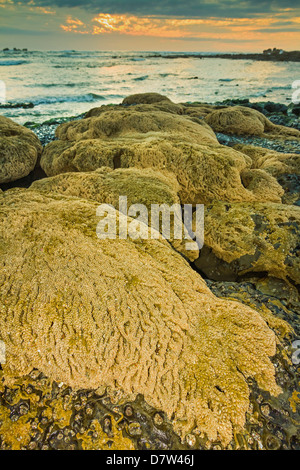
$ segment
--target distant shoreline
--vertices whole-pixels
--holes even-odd
[[[289,51],[291,52],[276,50],[274,51],[270,50],[270,52],[258,53],[235,53],[237,54],[229,53],[205,54],[195,54],[183,53],[165,55],[163,54],[156,54],[149,57],[160,57],[165,59],[190,58],[196,58],[201,59],[206,58],[213,59],[218,58],[222,59],[239,60],[246,60],[269,61],[283,62],[285,61],[296,62],[300,62],[300,51]]]
[[[285,51],[281,49],[271,48],[260,53],[203,53],[181,52],[177,52],[173,51],[166,53],[151,51],[143,51],[148,53],[147,58],[160,58],[167,59],[190,58],[197,58],[199,59],[208,58],[212,59],[217,58],[235,60],[247,60],[268,61],[283,62],[287,61],[294,62],[300,62],[300,51]],[[28,49],[8,48],[4,48],[1,52],[8,53],[14,53],[47,52],[65,52],[63,51],[29,51]],[[90,52],[108,52],[115,53],[115,51],[87,51]],[[138,58],[144,58],[141,52]],[[133,52],[139,53],[138,51],[126,51],[130,53]],[[73,51],[67,52],[82,52],[84,51]]]

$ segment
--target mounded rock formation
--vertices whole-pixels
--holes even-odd
[[[266,148],[253,146],[251,145],[238,144],[233,147],[237,150],[247,155],[251,158],[252,162],[252,168],[264,170],[273,176],[277,177],[282,174],[290,173],[296,174],[300,174],[300,154],[295,154],[289,153],[289,154],[278,152]]]
[[[126,214],[132,204],[141,204],[147,207],[148,213],[148,221],[144,222],[151,225],[151,205],[154,204],[160,205],[165,204],[170,207],[176,204],[181,204],[178,197],[179,185],[174,174],[168,173],[164,174],[156,170],[151,169],[138,169],[134,168],[114,170],[106,167],[103,167],[93,172],[77,173],[66,173],[37,181],[32,184],[30,189],[52,193],[61,194],[83,198],[96,201],[102,204],[110,204],[118,210],[123,210],[119,206],[119,197],[127,196]],[[186,256],[189,260],[193,261],[199,257],[199,250],[187,250],[186,247],[187,240],[184,240],[184,227],[182,224],[182,239],[174,239],[174,215],[171,213],[170,222],[170,236],[168,239],[174,248]],[[162,226],[160,222],[160,231],[162,234]]]
[[[0,116],[0,183],[6,183],[14,181],[27,176],[34,168],[42,151],[42,147],[36,135],[28,129],[3,116]]]
[[[273,135],[287,137],[292,137],[300,138],[300,131],[298,130],[282,126],[276,125],[266,118],[263,114],[256,110],[240,106],[235,106],[217,110],[216,110],[206,116],[205,120],[212,128],[215,132],[219,132],[227,134],[244,135],[254,135],[261,136],[266,134],[269,136]]]
[[[71,141],[87,139],[93,139],[110,140],[125,137],[129,139],[136,137],[140,139],[148,137],[153,133],[165,133],[170,136],[180,136],[182,140],[203,144],[217,144],[218,142],[214,133],[210,127],[205,123],[185,116],[174,115],[168,112],[158,111],[145,106],[140,111],[136,107],[132,107],[121,109],[112,107],[98,116],[65,123],[59,126],[56,133],[58,139],[65,141]]]
[[[300,284],[299,233],[300,209],[294,206],[270,203],[266,204],[251,204],[245,203],[227,204],[219,202],[205,208],[205,246],[200,254],[200,258],[194,264],[211,279],[218,280],[236,280],[247,273],[266,273],[271,276],[291,281]]]
[[[273,177],[262,170],[251,170],[251,158],[230,148],[218,144],[214,135],[207,125],[201,125],[183,116],[175,116],[168,113],[140,112],[129,109],[128,110],[103,112],[100,116],[64,124],[57,129],[58,140],[46,146],[41,159],[41,165],[47,176],[53,176],[61,173],[93,171],[103,166],[115,169],[122,168],[154,168],[162,171],[166,170],[175,174],[180,186],[179,196],[182,203],[209,203],[214,200],[235,201],[264,201],[281,202],[283,190]]]
[[[95,234],[99,220],[96,216],[97,203],[77,198],[17,189],[0,194],[0,339],[6,343],[7,362],[2,366],[6,383],[37,368],[50,378],[76,388],[121,390],[126,398],[142,394],[150,405],[165,412],[172,421],[175,429],[183,438],[187,432],[199,430],[213,440],[219,439],[224,445],[230,441],[235,429],[243,427],[249,404],[249,386],[246,378],[253,377],[259,386],[274,395],[280,394],[280,389],[275,380],[275,370],[270,358],[276,352],[276,338],[258,312],[235,301],[218,299],[210,291],[202,279],[164,240],[99,240]]]
[[[251,167],[261,169],[275,177],[285,192],[282,197],[282,202],[286,204],[292,204],[300,206],[300,155],[291,153],[286,154],[267,149],[265,148],[248,145],[238,144],[234,148],[250,157],[252,161]]]
[[[141,169],[133,168],[113,170],[107,167],[103,167],[91,172],[80,172],[66,173],[36,181],[29,187],[34,190],[63,194],[67,196],[73,196],[96,201],[100,203],[112,204],[116,208],[119,201],[119,196],[126,196],[128,200],[128,205],[137,204],[144,204],[149,209],[152,204],[164,204],[172,205],[179,202],[177,194],[179,190],[179,185],[173,173],[163,173],[152,168],[146,169]]]
[[[172,103],[172,101],[167,97],[158,93],[153,93],[149,92],[151,93],[146,93],[134,94],[127,97],[123,100],[122,104],[125,105],[150,104],[154,104],[163,102],[167,102]]]

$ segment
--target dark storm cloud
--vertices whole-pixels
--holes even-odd
[[[28,36],[26,35],[43,36],[47,34],[47,32],[45,31],[38,31],[26,30],[17,28],[5,27],[1,27],[1,35],[23,35]]]
[[[299,8],[299,0],[246,0],[242,2],[238,0],[220,0],[213,3],[208,0],[103,0],[35,0],[35,5],[46,7],[63,7],[68,8],[77,7],[82,8],[92,13],[129,14],[137,15],[174,16],[181,16],[189,18],[196,17],[243,17],[251,17],[257,14],[264,14],[277,12],[283,9],[292,8]],[[28,4],[30,0],[22,0],[17,3]]]

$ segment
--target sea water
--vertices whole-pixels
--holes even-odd
[[[100,51],[98,52],[81,51],[17,52],[9,51],[0,53],[0,79],[5,85],[7,102],[14,103],[30,102],[35,106],[29,109],[0,109],[0,113],[22,124],[28,121],[35,122],[43,122],[51,118],[76,116],[92,108],[111,103],[121,103],[124,97],[134,93],[157,92],[167,96],[175,102],[202,102],[213,103],[227,99],[248,98],[252,101],[270,101],[289,104],[293,95],[292,83],[300,77],[299,63],[287,62],[265,62],[249,60],[238,60],[213,58],[177,57],[178,53]]]

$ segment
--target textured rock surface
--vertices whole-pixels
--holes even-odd
[[[261,169],[275,177],[284,190],[284,194],[281,201],[286,204],[291,204],[300,205],[300,155],[291,153],[282,153],[272,150],[260,147],[249,145],[238,144],[234,146],[235,149],[243,153],[244,153],[252,159],[252,163],[251,167]]]
[[[129,205],[140,203],[146,205],[149,210],[151,204],[158,204],[165,203],[171,205],[179,202],[177,194],[179,190],[179,185],[173,173],[165,174],[151,168],[147,169],[138,169],[134,168],[113,170],[107,167],[103,167],[93,172],[69,173],[65,173],[57,176],[36,181],[31,185],[31,189],[41,191],[51,192],[93,200],[103,203],[112,204],[115,208],[119,201],[119,196],[127,196]]]
[[[163,413],[157,411],[145,403],[141,396],[131,402],[120,403],[117,396],[111,396],[88,390],[73,390],[65,384],[58,384],[47,378],[37,370],[33,370],[31,374],[17,379],[8,387],[3,385],[0,380],[0,449],[59,450],[130,450],[137,449],[141,450],[156,449],[167,450],[184,448],[179,438],[172,429],[169,421]],[[0,370],[0,379],[5,375]],[[195,442],[197,437],[193,436]]]
[[[162,173],[156,170],[151,169],[138,169],[134,168],[114,170],[104,167],[93,172],[79,173],[66,173],[37,181],[32,184],[31,189],[51,193],[61,194],[93,200],[103,204],[110,204],[118,210],[123,210],[119,208],[119,197],[127,196],[127,202],[126,211],[134,204],[142,204],[147,207],[148,213],[148,224],[151,225],[151,204],[166,204],[170,207],[176,204],[180,204],[178,193],[180,188],[176,178],[172,173]],[[182,224],[182,239],[174,239],[174,218],[171,214],[170,220],[171,226],[170,232],[171,236],[168,239],[174,248],[192,261],[198,258],[199,254],[199,250],[186,250],[186,240],[183,239],[184,235],[184,228]],[[160,230],[162,233],[162,228],[160,223]]]
[[[122,137],[133,137],[137,134],[139,138],[146,137],[152,133],[168,133],[168,135],[178,135],[185,141],[189,141],[197,143],[218,143],[213,130],[205,123],[188,117],[170,114],[169,112],[155,111],[145,106],[140,111],[135,107],[130,107],[126,109],[117,109],[113,107],[109,110],[100,114],[99,116],[65,123],[58,127],[56,134],[59,139],[72,141],[86,139],[94,139],[109,140]]]
[[[276,177],[282,174],[289,173],[300,174],[300,154],[295,154],[289,153],[289,154],[278,152],[266,148],[249,145],[238,144],[233,147],[237,150],[247,155],[251,158],[252,162],[252,168],[265,170],[267,172]]]
[[[26,176],[33,170],[41,153],[42,149],[40,142],[33,132],[22,126],[3,116],[0,116],[0,183],[6,183],[17,180]]]
[[[234,204],[216,203],[206,208],[205,219],[205,246],[200,254],[200,258],[195,262],[196,266],[210,278],[216,280],[236,280],[247,273],[264,272],[282,279],[289,279],[296,283],[300,283],[299,231],[300,213],[299,207],[279,204]]]
[[[77,388],[122,390],[127,397],[141,393],[150,405],[165,412],[182,438],[193,429],[206,434],[210,440],[219,439],[224,445],[231,440],[233,429],[243,427],[249,404],[249,386],[246,379],[253,376],[259,386],[274,395],[281,392],[275,380],[275,370],[270,358],[276,352],[276,338],[259,313],[239,303],[215,298],[198,274],[164,241],[97,240],[95,231],[98,220],[95,215],[97,204],[85,200],[22,190],[11,190],[0,195],[0,226],[6,229],[0,231],[0,287],[1,306],[0,315],[0,338],[6,343],[7,361],[3,367],[5,379],[9,385],[9,377],[23,376],[36,367],[50,378]]]
[[[148,104],[154,104],[163,102],[167,102],[172,103],[170,99],[167,97],[158,93],[143,93],[139,94],[134,94],[127,97],[123,100],[122,104],[125,105]]]
[[[140,168],[147,168],[152,167],[159,170],[166,170],[175,174],[180,185],[179,197],[182,203],[209,203],[214,200],[235,201],[267,201],[280,202],[284,191],[272,176],[262,170],[250,170],[251,158],[230,148],[216,144],[210,145],[203,145],[182,142],[182,137],[165,135],[158,132],[147,136],[126,138],[117,138],[109,140],[94,139],[75,141],[67,141],[61,140],[55,141],[46,146],[41,159],[41,166],[48,176],[53,176],[61,173],[78,171],[82,172],[91,171],[104,166],[116,169],[133,167]]]
[[[274,124],[266,118],[263,114],[256,110],[240,106],[235,106],[214,111],[206,116],[205,121],[212,127],[215,132],[221,132],[226,134],[247,135],[255,135],[260,136],[265,134],[269,135],[286,136],[284,137],[292,136],[296,138],[300,138],[300,131],[295,129],[285,127]]]

